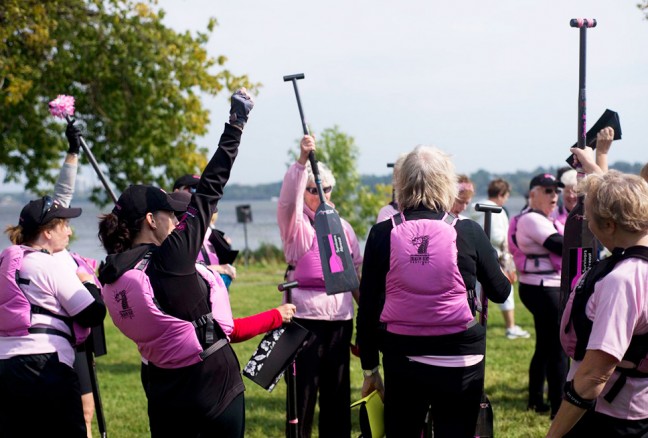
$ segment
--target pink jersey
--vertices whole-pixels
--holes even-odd
[[[521,270],[518,266],[520,273],[519,279],[520,283],[535,285],[540,285],[541,283],[546,287],[560,287],[560,256],[552,253],[542,245],[550,235],[561,233],[555,226],[553,220],[539,213],[530,212],[519,216],[515,232],[517,246],[522,253],[527,255],[546,256],[527,261],[533,264],[533,268]],[[541,272],[543,273],[534,273],[534,271]],[[513,231],[514,226],[509,229]]]
[[[648,333],[648,262],[633,258],[619,262],[613,271],[596,283],[594,291],[586,306],[586,316],[594,322],[587,347],[588,350],[600,350],[621,361],[630,343],[632,336]],[[605,401],[603,397],[618,378],[618,373],[614,373],[606,385],[597,401],[596,411],[617,418],[635,420],[648,418],[648,379],[628,377],[627,381],[611,404]],[[567,379],[571,380],[580,365],[580,361],[573,361]]]
[[[315,237],[315,229],[311,223],[314,219],[314,212],[304,204],[304,193],[307,183],[307,174],[305,166],[295,162],[288,170],[284,178],[278,203],[277,217],[286,260],[290,265],[295,266],[312,250]],[[326,291],[299,287],[292,290],[292,301],[297,308],[296,317],[300,318],[322,320],[349,320],[353,318],[353,299],[351,293],[341,293],[327,296]],[[341,220],[353,259],[354,265],[358,270],[362,262],[362,258],[357,238],[351,226],[342,218]],[[294,280],[295,271],[289,271],[288,280]],[[309,258],[309,262],[313,263],[314,258]]]

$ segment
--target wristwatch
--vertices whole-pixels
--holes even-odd
[[[369,377],[373,375],[378,372],[379,367],[377,366],[370,370],[363,370],[363,373],[364,377]]]

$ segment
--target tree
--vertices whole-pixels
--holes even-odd
[[[225,56],[211,57],[204,48],[217,22],[212,17],[205,32],[179,33],[163,25],[164,11],[156,8],[156,0],[47,0],[5,0],[0,12],[0,130],[1,137],[0,163],[6,170],[5,182],[18,180],[21,174],[27,178],[26,188],[35,191],[54,180],[64,148],[64,126],[49,115],[46,103],[61,93],[76,97],[76,118],[82,122],[87,141],[99,163],[103,165],[108,179],[120,190],[130,183],[153,183],[167,188],[177,175],[201,170],[206,163],[206,149],[197,148],[196,137],[205,134],[209,123],[209,114],[200,101],[200,93],[215,95],[225,88],[231,91],[243,86],[254,89],[247,76],[235,76],[224,68]],[[98,187],[92,198],[105,204],[107,197]]]
[[[332,200],[338,213],[351,224],[359,238],[363,239],[371,225],[374,224],[379,209],[391,200],[391,186],[383,184],[375,184],[372,188],[362,184],[360,176],[357,170],[357,162],[359,154],[359,150],[353,138],[340,131],[338,127],[323,129],[321,134],[316,137],[317,150],[316,155],[317,160],[325,163],[331,170],[336,180],[336,186],[332,196]],[[294,150],[290,150],[288,155],[295,161],[298,155]]]

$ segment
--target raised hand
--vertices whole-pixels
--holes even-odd
[[[79,128],[75,124],[75,120],[71,119],[68,123],[65,133],[68,140],[69,148],[67,152],[69,154],[78,154],[80,150],[81,146],[81,132]]]
[[[234,93],[231,98],[230,118],[229,121],[230,124],[237,127],[242,130],[248,120],[248,116],[254,105],[254,101],[245,88],[241,88]]]

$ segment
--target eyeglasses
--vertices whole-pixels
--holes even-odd
[[[43,199],[43,206],[39,220],[39,223],[43,223],[42,222],[45,217],[45,216],[50,210],[54,204],[54,200],[52,197],[48,196],[44,196]]]
[[[316,195],[318,193],[317,188],[318,187],[306,187],[305,190],[312,195]],[[331,192],[333,187],[331,186],[326,186],[328,187],[323,187],[322,189],[325,194],[327,194]]]
[[[545,188],[544,191],[545,194],[549,195],[555,193],[555,194],[559,194],[563,191],[562,190],[555,188]]]

